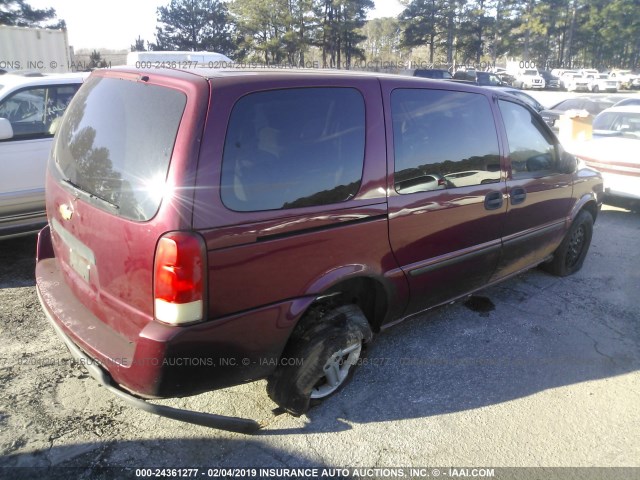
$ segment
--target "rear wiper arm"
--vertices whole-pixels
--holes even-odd
[[[69,179],[63,178],[62,181],[84,196],[88,196],[91,199],[97,200],[111,208],[117,210],[121,207],[117,205],[106,199],[92,193],[86,191],[80,187],[80,186]]]

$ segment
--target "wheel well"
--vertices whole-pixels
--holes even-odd
[[[343,305],[356,305],[360,308],[367,320],[373,332],[378,332],[387,313],[388,305],[386,292],[382,284],[373,278],[361,277],[340,282],[318,296],[316,300],[310,305],[294,330],[292,337],[308,328],[310,324],[317,323],[325,313]]]
[[[596,203],[593,201],[588,201],[582,208],[582,210],[584,210],[588,211],[591,215],[595,223],[598,213],[598,209]]]
[[[353,304],[358,305],[367,319],[373,331],[377,332],[386,315],[388,305],[386,292],[382,284],[372,278],[362,277],[360,278],[350,279],[340,283],[331,288],[327,293],[337,293],[335,300],[342,304]]]

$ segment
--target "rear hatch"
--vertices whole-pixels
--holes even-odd
[[[154,317],[153,282],[154,253],[159,237],[167,231],[189,229],[191,225],[192,193],[199,143],[195,141],[200,135],[208,101],[207,81],[201,77],[183,72],[138,73],[114,70],[95,72],[81,88],[68,108],[52,149],[47,180],[47,208],[54,251],[62,277],[74,295],[97,319],[110,327],[114,334],[133,344],[140,332]]]

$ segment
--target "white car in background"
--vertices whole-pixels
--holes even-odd
[[[588,86],[589,90],[595,93],[601,92],[609,92],[614,93],[618,91],[618,85],[616,81],[612,79],[611,80],[607,74],[599,74],[595,75],[586,75],[586,78],[590,81]]]
[[[577,73],[573,72],[565,72],[561,78],[561,86],[568,91],[589,91],[589,79]]]
[[[629,70],[612,70],[609,74],[609,78],[617,82],[618,89],[630,89],[634,88],[634,84],[638,85],[640,81],[637,75],[635,75]]]
[[[640,106],[623,106],[609,108],[598,114],[593,123],[593,138],[585,142],[577,142],[571,148],[572,152],[588,166],[601,172],[604,182],[605,193],[612,196],[631,198],[640,200]]]
[[[31,76],[8,74],[0,75],[0,238],[4,238],[36,232],[46,223],[44,196],[44,185],[46,166],[55,130],[67,106],[88,73],[70,73],[68,74],[38,74]]]
[[[512,84],[514,86],[521,89],[545,89],[545,82],[544,78],[540,75],[537,69],[524,69],[517,74],[515,79]]]

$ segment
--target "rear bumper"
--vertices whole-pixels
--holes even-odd
[[[44,309],[47,318],[58,335],[65,344],[76,361],[84,365],[91,376],[109,391],[123,400],[130,405],[151,413],[181,421],[224,430],[242,433],[253,433],[260,429],[261,425],[253,420],[230,417],[207,413],[178,409],[162,405],[153,404],[129,394],[117,386],[107,372],[103,370],[97,362],[86,355],[63,331],[57,324],[46,309]],[[44,304],[43,298],[38,290],[39,301]]]
[[[96,369],[109,378],[109,384],[118,385],[118,391],[126,390],[139,397],[148,398],[180,397],[249,382],[268,376],[276,367],[287,340],[299,317],[313,299],[298,299],[269,306],[220,319],[187,326],[168,326],[152,320],[140,331],[136,338],[126,338],[98,318],[78,300],[66,281],[51,248],[49,227],[45,227],[38,237],[38,256],[36,266],[36,285],[42,308],[52,324],[68,345],[73,345]],[[126,321],[126,319],[111,319],[111,321]]]

